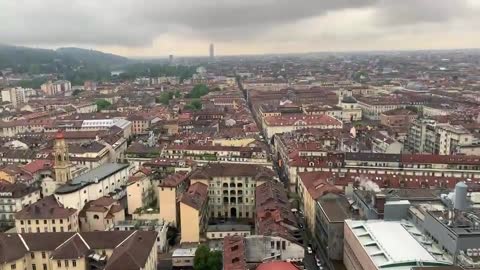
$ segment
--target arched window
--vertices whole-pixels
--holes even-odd
[[[99,217],[96,213],[93,217],[93,218],[98,220],[99,218]]]

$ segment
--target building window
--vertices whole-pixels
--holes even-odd
[[[60,224],[63,224],[63,219],[60,219]]]
[[[36,270],[36,265],[34,264],[32,264],[32,270]]]
[[[44,220],[44,224],[47,224],[47,220]]]
[[[99,219],[99,216],[95,214],[93,217],[95,219]]]
[[[57,262],[57,266],[60,267],[61,267],[61,261],[59,259]]]
[[[39,224],[39,220],[35,220],[36,224],[38,225]]]
[[[43,270],[48,270],[47,264],[43,264]]]
[[[44,252],[41,253],[43,259],[47,258],[46,257],[46,253]]]
[[[34,259],[35,257],[34,252],[31,253],[31,258]]]
[[[69,265],[69,261],[67,260],[65,260],[65,266],[68,267]]]
[[[16,264],[11,264],[11,267],[9,267],[13,270],[16,269]]]
[[[20,222],[21,225],[24,225],[24,221],[22,219]]]
[[[76,267],[76,260],[72,260],[72,266],[75,267]]]
[[[53,219],[52,222],[52,224],[55,224],[55,219]]]

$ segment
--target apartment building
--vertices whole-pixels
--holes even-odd
[[[0,227],[9,227],[15,225],[14,217],[15,213],[32,204],[40,200],[40,189],[32,186],[28,186],[22,183],[11,183],[4,181],[0,180]]]
[[[211,216],[217,218],[253,218],[255,209],[255,193],[256,187],[268,181],[274,180],[275,174],[271,169],[258,165],[234,164],[211,163],[205,166],[197,168],[190,176],[190,180],[192,184],[200,182],[208,186],[208,192]]]
[[[208,223],[209,216],[208,193],[208,186],[200,182],[197,182],[192,184],[186,192],[182,196],[180,202],[181,239],[181,243],[198,243],[205,239],[205,233]]]
[[[154,198],[154,194],[156,187],[154,188],[152,184],[151,180],[149,176],[144,174],[139,170],[137,173],[129,177],[127,185],[127,196],[128,214],[132,215],[137,209],[149,204]]]
[[[161,181],[158,187],[158,198],[160,219],[162,219],[170,223],[172,226],[177,227],[180,223],[180,209],[179,202],[182,195],[187,189],[189,184],[187,172],[180,172],[169,175]]]
[[[66,208],[57,201],[53,195],[43,198],[35,203],[24,208],[15,214],[15,227],[18,233],[61,232],[76,232],[79,230],[78,217],[78,210],[71,208]]]
[[[26,89],[24,89],[20,87],[17,87],[13,88],[8,88],[1,91],[2,101],[5,102],[10,102],[14,108],[19,108],[24,105],[27,101],[26,96]]]
[[[420,119],[413,122],[408,132],[406,146],[409,150],[415,153],[427,153],[443,155],[449,155],[457,153],[460,151],[460,147],[471,145],[474,139],[474,136],[462,126],[439,123],[433,120],[424,119]]]
[[[157,247],[156,243],[157,231],[112,231],[102,232],[98,231],[81,233],[69,232],[43,233],[11,234],[0,233],[0,248],[3,256],[0,256],[0,270],[18,270],[22,269],[37,270],[74,270],[95,269],[116,270],[120,269],[131,270],[157,270]]]

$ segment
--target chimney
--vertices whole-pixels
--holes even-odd
[[[373,194],[373,206],[376,210],[379,215],[379,219],[381,215],[383,217],[384,210],[386,201],[386,195],[381,193],[377,193]]]

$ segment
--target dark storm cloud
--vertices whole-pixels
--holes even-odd
[[[440,23],[444,22],[467,15],[469,12],[468,0],[380,0],[377,6],[377,12],[379,23],[396,26],[401,25],[408,25],[422,23]]]
[[[322,15],[327,12],[347,8],[353,8],[373,4],[377,0],[298,0],[294,1],[288,0],[167,0],[161,1],[147,0],[143,1],[131,0],[100,1],[94,0],[18,0],[12,1],[0,0],[0,19],[8,24],[0,24],[0,31],[3,42],[10,43],[37,44],[69,44],[122,45],[126,46],[147,45],[156,37],[172,28],[183,27],[195,34],[207,38],[216,38],[240,36],[248,36],[267,30],[274,25],[280,25],[311,17]]]
[[[427,22],[440,23],[462,15],[468,7],[465,0],[142,0],[0,0],[0,42],[7,43],[33,45],[48,45],[79,44],[104,46],[115,45],[130,47],[140,46],[149,46],[156,37],[169,32],[184,32],[184,34],[211,40],[246,40],[264,33],[304,19],[322,16],[329,12],[366,7],[376,9],[374,20],[384,27],[394,27],[401,25]],[[328,25],[319,25],[319,28],[331,27]],[[309,29],[314,34],[319,29]],[[291,33],[285,32],[283,36],[288,37]],[[332,26],[340,22],[331,22]]]

